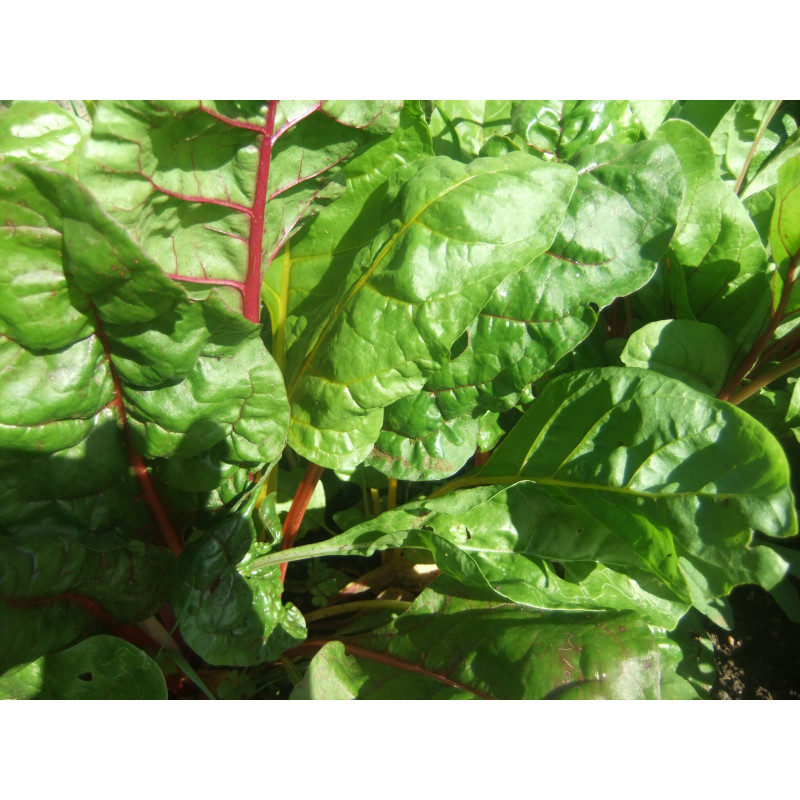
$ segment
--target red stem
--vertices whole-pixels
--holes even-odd
[[[278,101],[269,101],[265,124],[263,128],[254,199],[250,219],[250,229],[248,243],[248,262],[243,301],[244,317],[257,324],[260,319],[261,300],[260,296],[262,279],[262,258],[265,212],[272,150],[275,139],[274,128]]]
[[[792,256],[777,307],[774,312],[767,327],[757,341],[718,396],[722,400],[728,400],[735,391],[741,382],[751,371],[768,344],[775,331],[784,319],[784,313],[789,300],[794,283],[796,271],[800,257],[800,250]]]
[[[283,525],[283,537],[282,550],[290,549],[293,545],[309,502],[316,486],[325,468],[310,462],[306,471],[295,495],[291,506]],[[285,579],[288,563],[282,563],[280,575],[282,584]]]
[[[182,544],[168,517],[167,513],[153,485],[145,464],[133,443],[127,418],[127,414],[124,402],[121,381],[113,365],[111,358],[110,344],[99,317],[96,313],[97,333],[102,342],[114,387],[114,399],[110,405],[117,407],[129,455],[129,461],[139,484],[146,502],[157,523],[163,539],[165,543],[176,557],[182,552]]]
[[[47,606],[57,602],[63,602],[73,605],[77,605],[90,613],[105,627],[118,636],[143,649],[159,649],[159,644],[141,630],[133,626],[119,624],[110,613],[88,597],[71,592],[66,592],[56,596],[36,598],[20,599],[0,596],[1,600],[9,605],[22,608]]]

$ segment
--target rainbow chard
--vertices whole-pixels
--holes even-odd
[[[0,110],[0,697],[163,697],[193,682],[206,695],[268,697],[685,698],[708,694],[709,654],[688,638],[707,619],[731,625],[727,595],[739,584],[760,584],[800,619],[794,580],[800,561],[781,541],[798,533],[789,467],[800,436],[797,269],[800,256],[800,164],[797,103],[379,101],[100,102],[84,115],[52,103],[19,102]]]

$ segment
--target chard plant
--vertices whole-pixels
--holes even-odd
[[[707,696],[714,670],[701,619],[732,625],[727,597],[736,585],[759,584],[799,620],[797,522],[790,470],[800,436],[800,138],[798,102],[410,101],[102,102],[81,107],[18,101],[0,111],[0,693],[7,698],[164,698],[192,693],[213,698],[694,698]]]

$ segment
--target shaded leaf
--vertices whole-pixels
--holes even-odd
[[[19,670],[0,676],[0,699],[81,700],[167,700],[167,689],[164,677],[157,663],[135,646],[116,637],[102,635],[89,638],[70,648],[41,658]]]
[[[645,325],[630,336],[620,356],[626,366],[649,369],[682,381],[693,388],[711,395],[716,395],[722,387],[730,365],[732,348],[728,339],[714,326],[696,322],[692,320],[663,320]]]
[[[472,594],[463,595],[454,583],[438,581],[423,593],[406,613],[386,627],[366,637],[349,637],[343,642],[329,642],[313,660],[292,698],[309,699],[355,698],[362,699],[443,699],[448,698],[553,699],[654,699],[660,697],[661,667],[659,647],[651,631],[635,614],[575,615],[536,612]]]
[[[208,663],[220,665],[247,666],[277,659],[287,649],[302,642],[306,635],[303,617],[293,605],[281,603],[282,585],[278,565],[260,569],[251,562],[269,548],[254,542],[254,529],[247,511],[234,516],[187,544],[178,561],[178,578],[173,586],[171,600],[177,614],[181,634],[188,645]]]
[[[564,375],[551,381],[512,431],[495,450],[489,461],[474,475],[453,481],[451,487],[486,482],[510,483],[530,478],[555,497],[564,497],[628,541],[646,567],[678,594],[703,610],[715,596],[725,596],[735,584],[756,582],[769,589],[782,578],[786,565],[769,548],[750,545],[753,528],[775,538],[795,535],[797,527],[785,454],[769,432],[740,410],[663,376],[632,368],[607,368]]]

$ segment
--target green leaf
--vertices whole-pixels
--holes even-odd
[[[796,268],[798,255],[800,251],[800,154],[783,165],[779,172],[776,199],[770,227],[770,243],[774,259],[782,276],[786,276],[792,262]]]
[[[74,175],[77,171],[76,155],[84,138],[83,121],[54,103],[19,101],[0,114],[0,164],[13,162],[48,163]]]
[[[549,245],[560,223],[575,181],[574,172],[567,167],[546,164],[518,152],[500,159],[480,159],[467,166],[442,158],[425,160],[398,194],[394,220],[383,227],[370,246],[361,250],[333,308],[324,318],[309,325],[287,354],[287,375],[292,413],[289,443],[298,453],[324,466],[340,468],[357,465],[368,453],[379,436],[384,407],[402,397],[415,394],[446,356],[451,346],[479,311],[503,278],[527,265]]]
[[[181,634],[188,645],[209,664],[236,666],[247,666],[278,659],[285,650],[302,642],[306,635],[304,619],[294,605],[281,603],[282,586],[279,567],[259,568],[251,562],[268,548],[254,542],[254,528],[246,509],[187,544],[178,561],[178,579],[173,585],[171,601],[177,615]]]
[[[167,689],[164,677],[157,663],[135,646],[116,637],[101,635],[89,638],[68,649],[42,657],[21,669],[8,672],[0,678],[0,699],[79,700],[167,700]]]
[[[492,100],[469,100],[463,101],[441,100],[435,101],[430,120],[430,130],[436,154],[468,162],[482,154],[483,147],[495,136],[504,136],[511,133],[512,101]]]
[[[284,365],[287,346],[291,348],[310,320],[322,319],[330,310],[359,250],[371,241],[377,228],[375,220],[382,215],[392,177],[417,159],[432,154],[429,130],[411,104],[406,104],[400,115],[399,124],[392,136],[374,143],[342,167],[345,188],[343,195],[325,208],[286,244],[265,275],[262,297],[269,311],[272,331],[272,352],[279,364]]]
[[[649,622],[673,629],[688,606],[659,580],[643,570],[638,555],[623,538],[576,507],[527,481],[508,487],[481,487],[457,492],[436,498],[411,502],[358,525],[322,543],[297,547],[283,554],[272,554],[257,560],[260,565],[328,555],[369,555],[376,551],[394,548],[422,548],[429,551],[441,571],[464,584],[488,591],[517,604],[539,609],[566,610],[634,610]]]
[[[41,531],[29,530],[14,537],[6,536],[0,547],[0,608],[3,636],[0,640],[0,672],[73,643],[91,624],[97,622],[98,605],[104,617],[124,623],[139,621],[155,613],[165,603],[172,570],[172,558],[165,548],[132,541],[122,547],[109,540],[110,536],[88,536],[78,539],[74,536],[55,535],[44,519]]]
[[[520,271],[507,277],[497,288],[459,342],[463,342],[460,352],[452,353],[417,395],[395,401],[386,411],[384,427],[369,463],[395,477],[407,479],[443,478],[459,470],[475,450],[477,442],[477,418],[487,411],[503,411],[513,406],[526,386],[546,372],[588,335],[597,320],[597,309],[639,289],[651,278],[673,228],[684,188],[680,165],[669,145],[644,143],[626,148],[608,144],[591,151],[591,167],[580,174],[559,233],[546,253]]]
[[[85,151],[80,170],[81,178],[109,212],[125,225],[152,259],[201,297],[216,294],[229,308],[257,320],[263,271],[297,225],[340,193],[335,170],[373,136],[384,136],[396,126],[400,104],[374,101],[362,102],[283,101],[266,104],[262,102],[102,102],[94,113],[92,137]]]
[[[368,636],[327,643],[311,662],[305,676],[291,696],[295,699],[473,699],[477,698],[522,699],[655,699],[661,696],[662,665],[659,647],[651,630],[634,614],[575,615],[537,612],[460,591],[456,583],[439,581],[423,592],[408,611],[392,623]]]
[[[512,126],[524,138],[530,148],[558,160],[569,160],[583,147],[619,137],[624,141],[636,141],[626,130],[620,137],[615,128],[629,111],[629,101],[524,101],[514,104]]]
[[[775,538],[795,535],[797,524],[785,455],[776,440],[746,413],[661,375],[632,368],[607,368],[564,375],[551,381],[512,431],[495,450],[486,465],[473,475],[452,481],[450,488],[488,482],[505,484],[534,479],[547,493],[572,503],[628,541],[644,567],[665,582],[670,589],[702,610],[716,597],[726,596],[737,583],[759,583],[768,590],[782,578],[787,565],[768,548],[751,545],[753,528]]]
[[[687,320],[663,320],[645,325],[630,336],[620,356],[623,363],[630,367],[649,369],[682,381],[698,391],[715,396],[723,386],[731,361],[732,348],[728,339],[714,326]]]
[[[715,325],[742,351],[757,337],[764,319],[769,313],[772,294],[766,269],[766,256],[757,231],[747,211],[732,189],[717,176],[711,144],[698,130],[682,120],[670,120],[654,134],[654,139],[667,142],[672,146],[681,162],[687,183],[686,192],[679,216],[677,229],[670,245],[672,266],[682,269],[688,306],[678,297],[673,299],[673,308],[649,306],[652,312],[663,318],[677,312],[680,316]],[[657,284],[645,290],[651,293]]]

